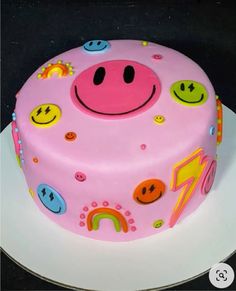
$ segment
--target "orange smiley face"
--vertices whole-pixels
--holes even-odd
[[[140,204],[149,204],[154,202],[158,200],[164,194],[165,190],[165,185],[161,180],[155,179],[149,179],[140,183],[136,188],[133,194],[133,197],[136,202]]]
[[[74,141],[75,140],[77,136],[75,132],[67,132],[65,135],[65,139],[68,141]]]

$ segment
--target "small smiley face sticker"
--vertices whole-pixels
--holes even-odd
[[[77,137],[77,136],[75,132],[67,132],[65,135],[65,139],[68,141],[74,141]]]
[[[55,214],[61,214],[65,213],[66,209],[66,205],[64,200],[60,194],[54,189],[48,185],[46,184],[40,184],[37,189],[37,193],[39,198],[42,203],[47,209]]]
[[[164,123],[165,119],[165,117],[161,115],[158,115],[154,116],[154,117],[153,121],[154,119],[154,123],[159,124],[160,124]]]
[[[161,198],[165,191],[165,185],[161,180],[155,179],[149,179],[140,183],[136,188],[133,194],[133,198],[137,203],[142,204],[149,204],[154,202]]]
[[[110,45],[107,41],[103,40],[92,40],[87,42],[86,42],[83,47],[86,52],[91,53],[96,53],[103,52],[110,47]]]
[[[57,105],[53,104],[42,104],[33,109],[33,110],[30,114],[30,120],[31,122],[34,126],[43,128],[52,126],[58,122],[61,116],[61,111],[59,107]]]
[[[165,222],[161,219],[156,220],[153,224],[153,227],[156,228],[160,228],[164,223]]]
[[[177,102],[184,105],[189,106],[198,106],[203,104],[207,101],[208,97],[208,94],[205,87],[200,83],[195,81],[189,80],[181,80],[176,82],[171,86],[170,91],[171,95],[174,99]]]

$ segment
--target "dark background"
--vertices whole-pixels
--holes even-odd
[[[81,45],[85,42],[92,39],[134,39],[147,40],[171,47],[187,55],[200,65],[207,74],[212,82],[216,92],[224,104],[236,113],[236,1],[227,0],[223,1],[177,0],[140,1],[108,0],[93,1],[65,0],[2,0],[2,84],[1,129],[3,129],[10,123],[15,104],[15,95],[34,71],[49,59],[67,50]],[[62,290],[63,288],[53,285],[35,277],[19,267],[3,254],[2,257],[2,290],[50,290]],[[170,290],[215,290],[208,280],[208,273],[188,283],[176,287]],[[228,262],[236,271],[236,259],[234,255]],[[236,290],[235,284],[227,289]]]

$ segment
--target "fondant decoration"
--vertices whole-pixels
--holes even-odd
[[[34,163],[38,163],[38,158],[36,157],[34,157],[33,160]]]
[[[51,61],[54,65],[60,58],[63,62],[70,61],[76,74],[60,78],[56,75],[49,78],[37,79],[37,73],[43,73],[40,67],[21,88],[20,95],[16,102],[13,118],[17,125],[18,134],[17,143],[20,147],[18,160],[23,159],[22,165],[28,185],[35,193],[34,201],[48,218],[62,227],[79,235],[93,239],[118,242],[134,240],[150,236],[169,229],[170,217],[180,195],[185,190],[186,194],[176,209],[175,214],[180,210],[186,196],[191,192],[191,186],[198,177],[199,182],[196,186],[190,203],[186,202],[186,208],[181,212],[179,220],[187,219],[208,196],[204,194],[210,187],[210,182],[203,181],[212,161],[216,157],[217,121],[216,102],[213,87],[204,71],[190,59],[172,49],[151,43],[144,47],[141,40],[111,40],[109,49],[103,51],[99,54],[86,51],[83,47],[75,48],[62,54]],[[197,107],[188,107],[177,102],[170,94],[170,86],[181,79],[194,80],[203,84],[208,95],[205,103]],[[160,179],[166,185],[163,197],[155,202],[145,205],[135,201],[132,193],[140,182],[153,178]],[[42,183],[51,186],[60,194],[67,205],[65,214],[57,215],[44,207],[37,194],[37,186]],[[52,103],[60,108],[61,117],[58,122],[50,127],[38,127],[29,120],[30,113],[38,105]],[[185,157],[190,159],[190,154],[200,147],[205,150],[205,155],[209,156],[209,162],[201,178],[196,174],[203,169],[198,158],[190,163],[185,172],[176,168],[176,188],[184,181],[189,182],[175,192],[170,189],[173,167],[177,162],[181,162]],[[97,230],[88,230],[87,223],[88,214],[98,208],[113,209],[121,214],[127,222],[128,231],[125,233],[120,222],[120,232],[116,232],[112,218],[97,217]],[[71,142],[64,139],[67,132],[77,133],[77,138]],[[165,118],[164,123],[155,123],[154,118],[158,114]],[[155,228],[153,224],[160,219],[166,223],[159,228]],[[46,106],[39,113],[38,118],[44,113],[46,117],[53,112],[45,113]],[[209,131],[211,126],[215,126],[215,133],[212,137]],[[75,85],[78,95],[85,106],[75,96]],[[152,196],[138,192],[142,198]],[[51,204],[49,194],[48,190],[45,195]],[[151,93],[155,84],[153,97],[149,100]],[[154,58],[153,55],[161,55],[162,59]],[[38,163],[34,163],[33,157],[38,157]],[[98,214],[112,214],[106,211]],[[94,112],[84,106],[91,107]],[[108,202],[107,207],[102,204]],[[37,110],[34,115],[37,119]]]
[[[21,168],[21,161],[20,156],[16,155],[16,160],[20,168]]]
[[[165,119],[165,117],[161,115],[157,115],[154,117],[154,121],[156,124],[160,124],[164,123]]]
[[[223,123],[223,111],[222,104],[220,100],[217,95],[216,105],[217,103],[217,144],[220,144],[222,141]]]
[[[214,135],[215,133],[215,126],[211,126],[209,131],[210,133],[210,135]]]
[[[77,136],[75,132],[67,132],[65,135],[65,139],[68,141],[74,141],[77,137]]]
[[[143,151],[144,150],[147,148],[147,145],[145,144],[141,144],[140,147]]]
[[[11,123],[12,131],[11,129],[12,135],[12,136],[15,148],[16,155],[20,156],[20,145],[18,141],[19,141],[19,131],[17,127],[16,122],[14,119]]]
[[[74,81],[71,88],[71,94],[74,104],[83,112],[98,118],[122,118],[135,115],[145,111],[155,104],[159,97],[161,88],[160,86],[160,82],[157,76],[151,69],[144,65],[130,60],[115,60],[113,61],[108,61],[97,64],[87,69],[78,75]]]
[[[107,201],[105,201],[101,204],[105,207],[109,206],[109,202]]]
[[[153,224],[153,227],[156,228],[160,228],[164,223],[165,222],[161,219],[156,220]]]
[[[198,106],[203,104],[207,101],[208,97],[208,94],[206,89],[204,85],[198,82],[191,80],[181,80],[176,82],[171,86],[170,91],[171,95],[174,99],[176,101],[181,104],[188,106]]]
[[[105,52],[109,47],[110,49],[110,45],[108,41],[102,40],[93,40],[86,42],[83,47],[86,52],[91,53],[98,53]]]
[[[54,63],[50,63],[46,66],[48,67],[42,67],[41,69],[42,73],[38,73],[37,77],[40,79],[44,79],[51,78],[53,74],[55,74],[59,77],[63,77],[74,74],[73,69],[73,68],[70,63],[67,63],[63,64],[63,63],[60,59],[57,63],[53,64]]]
[[[148,41],[142,41],[142,45],[144,46],[148,46]]]
[[[31,122],[34,126],[43,128],[52,126],[58,122],[61,116],[61,111],[59,107],[57,105],[53,104],[41,104],[33,109],[33,110],[30,114],[30,120]]]
[[[133,194],[133,197],[136,203],[143,204],[143,205],[152,203],[156,201],[160,198],[161,198],[165,191],[165,185],[161,180],[155,179],[149,179],[140,183],[136,188]]]
[[[108,208],[96,208],[89,213],[87,217],[87,227],[89,231],[93,230],[97,230],[99,228],[99,224],[100,220],[104,218],[108,218],[112,220],[114,224],[116,231],[121,231],[122,229],[124,233],[128,232],[128,226],[127,222],[125,218],[121,213],[114,209]]]
[[[75,179],[79,181],[80,182],[82,182],[86,180],[86,175],[83,173],[79,171],[75,173]]]
[[[197,187],[207,165],[208,161],[208,157],[204,156],[204,152],[202,148],[199,148],[190,155],[174,166],[173,171],[173,176],[171,186],[171,190],[174,191],[181,189],[181,191],[177,201],[173,210],[171,216],[169,223],[170,227],[173,227],[179,218],[187,204],[196,190]]]
[[[33,190],[30,188],[29,187],[29,192],[32,198],[34,198],[35,194]]]
[[[98,203],[97,205],[97,201],[96,203],[95,201],[91,203],[92,207],[97,207]]]
[[[66,209],[66,204],[64,200],[60,194],[54,189],[50,186],[46,184],[40,184],[37,188],[37,193],[40,200],[45,207],[52,212],[56,214],[61,214],[65,213]]]
[[[16,119],[16,113],[14,111],[12,114],[12,120],[15,121]]]
[[[162,55],[158,54],[154,54],[152,57],[153,59],[158,60],[162,59],[164,57]]]
[[[206,175],[202,184],[201,190],[202,194],[206,194],[210,191],[213,184],[216,172],[217,163],[216,160],[213,160]]]

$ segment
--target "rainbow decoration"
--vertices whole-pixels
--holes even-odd
[[[70,63],[65,63],[64,65],[60,59],[56,64],[50,63],[46,66],[48,67],[42,67],[41,69],[42,73],[40,73],[37,75],[38,79],[46,79],[52,77],[53,74],[57,74],[59,78],[60,77],[64,77],[69,75],[73,75],[74,73],[72,70],[73,68]]]
[[[223,124],[223,113],[222,104],[218,96],[216,96],[217,113],[217,144],[219,145],[222,141]]]
[[[120,232],[122,229],[124,233],[128,232],[128,224],[124,216],[119,212],[114,209],[110,208],[106,208],[100,207],[102,208],[97,208],[93,210],[88,214],[87,219],[87,227],[89,231],[96,230],[100,229],[99,228],[99,224],[102,219],[109,219],[113,221],[114,227],[117,232]]]

